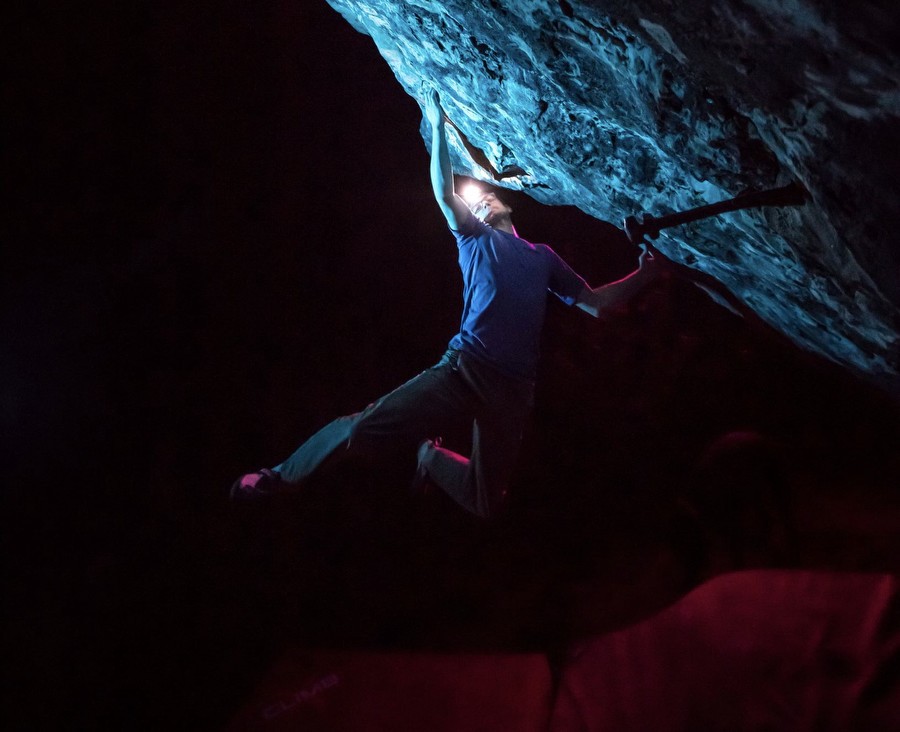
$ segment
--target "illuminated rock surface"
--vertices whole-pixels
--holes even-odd
[[[812,200],[802,208],[744,211],[666,231],[657,246],[672,258],[713,275],[767,321],[797,343],[897,388],[900,375],[897,332],[900,274],[897,234],[900,206],[893,178],[900,165],[897,131],[900,93],[896,14],[887,4],[759,0],[716,3],[610,0],[328,0],[358,30],[371,36],[406,91],[420,100],[423,83],[437,86],[449,117],[500,172],[522,168],[524,174],[503,179],[499,185],[525,190],[542,203],[576,205],[595,217],[620,223],[624,216],[644,211],[659,214],[728,199],[746,190],[774,187],[796,179],[808,189]],[[455,172],[490,179],[453,135]]]

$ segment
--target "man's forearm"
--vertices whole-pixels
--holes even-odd
[[[432,137],[432,149],[430,167],[431,178],[435,197],[440,201],[449,201],[454,195],[454,184],[448,144],[443,121],[433,126]]]
[[[601,311],[616,306],[629,300],[647,285],[652,278],[650,271],[646,269],[639,269],[620,280],[595,288],[586,288],[577,304],[581,308],[595,317],[599,316]]]
[[[469,214],[468,208],[463,200],[455,195],[453,174],[447,137],[445,129],[445,119],[437,91],[432,89],[425,98],[425,115],[432,128],[432,145],[430,165],[430,175],[434,194],[441,211],[451,229],[459,230]]]

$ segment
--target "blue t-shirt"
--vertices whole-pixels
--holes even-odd
[[[545,317],[548,289],[570,307],[587,284],[551,248],[543,244],[533,244],[512,234],[497,230],[470,215],[457,232],[453,231],[459,250],[459,263],[464,280],[463,296],[464,300],[460,331],[450,342],[450,346],[481,359],[512,375],[533,379],[536,369],[540,334]]]

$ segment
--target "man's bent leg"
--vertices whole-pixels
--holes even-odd
[[[420,451],[420,465],[431,480],[464,508],[482,518],[489,518],[497,514],[505,502],[510,481],[514,472],[521,442],[522,421],[513,424],[508,420],[502,420],[502,426],[486,425],[483,420],[475,419],[473,431],[473,451],[470,459],[432,443],[425,443]]]
[[[430,443],[424,444],[420,450],[420,468],[442,489],[467,510],[483,518],[488,518],[496,514],[503,505],[516,464],[525,421],[531,407],[533,384],[508,377],[487,366],[470,363],[461,369],[470,392],[477,397],[480,405],[474,421],[471,459]]]

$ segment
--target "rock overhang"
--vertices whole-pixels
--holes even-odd
[[[804,207],[748,209],[665,231],[656,244],[670,258],[714,276],[763,319],[797,343],[897,390],[900,383],[900,347],[897,332],[900,297],[900,248],[897,243],[900,206],[891,182],[900,162],[895,130],[900,109],[900,59],[893,53],[897,12],[870,1],[848,8],[836,1],[728,0],[713,7],[696,1],[498,0],[328,0],[359,31],[370,35],[403,88],[421,103],[426,88],[437,87],[449,118],[496,172],[507,173],[500,181],[472,156],[458,135],[450,133],[455,172],[525,192],[542,203],[574,205],[594,217],[615,222],[640,211],[658,214],[713,203],[752,189],[765,189],[798,180],[810,193]],[[422,138],[431,143],[423,121]]]

